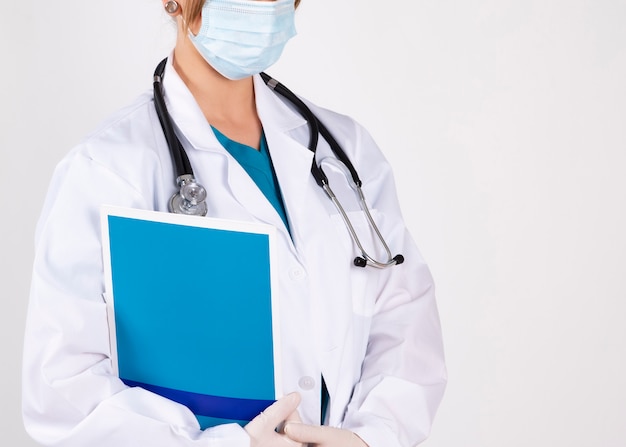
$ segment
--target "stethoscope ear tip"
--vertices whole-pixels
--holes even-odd
[[[367,266],[367,260],[362,257],[356,257],[353,262],[355,266],[363,268]]]
[[[392,259],[394,260],[396,265],[398,265],[402,264],[405,260],[404,256],[400,254],[398,254]]]

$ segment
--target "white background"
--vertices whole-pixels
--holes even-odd
[[[367,126],[394,166],[406,220],[436,278],[451,381],[427,447],[622,447],[626,445],[626,62],[626,0],[406,0],[400,1],[304,0],[297,19],[299,34],[289,45],[281,62],[269,71],[295,91],[324,106],[353,116]],[[0,75],[0,178],[2,195],[0,351],[1,443],[17,447],[33,445],[23,432],[19,411],[21,345],[33,250],[32,237],[52,169],[62,156],[100,121],[150,86],[153,67],[172,45],[173,29],[157,0],[100,1],[66,0],[61,2],[4,0],[0,20],[2,67]]]

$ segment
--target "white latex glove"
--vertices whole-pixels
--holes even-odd
[[[301,401],[299,393],[292,393],[279,399],[247,424],[244,428],[251,438],[250,447],[302,447],[301,443],[287,437],[281,429],[283,425],[289,422],[300,423],[301,419],[296,409]]]
[[[285,427],[284,431],[287,436],[294,441],[307,444],[318,447],[369,447],[359,436],[348,430],[335,428],[326,426],[316,426],[293,422],[289,422]]]

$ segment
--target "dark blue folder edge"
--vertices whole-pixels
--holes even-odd
[[[140,387],[186,406],[196,415],[227,419],[250,421],[274,402],[274,400],[264,400],[222,397],[182,391],[134,381],[125,379],[121,379],[127,386],[134,387]]]

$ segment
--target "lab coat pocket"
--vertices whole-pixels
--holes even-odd
[[[370,267],[358,267],[354,265],[354,260],[357,256],[361,256],[361,251],[353,239],[347,226],[341,214],[333,214],[331,219],[341,241],[340,247],[335,247],[342,257],[349,266],[352,301],[353,312],[360,316],[369,316],[373,314],[376,297],[377,269]],[[378,241],[374,231],[370,226],[363,211],[351,211],[346,214],[364,250],[371,256],[376,258],[381,257],[380,249],[376,243]],[[375,223],[380,216],[376,210],[369,210]]]

